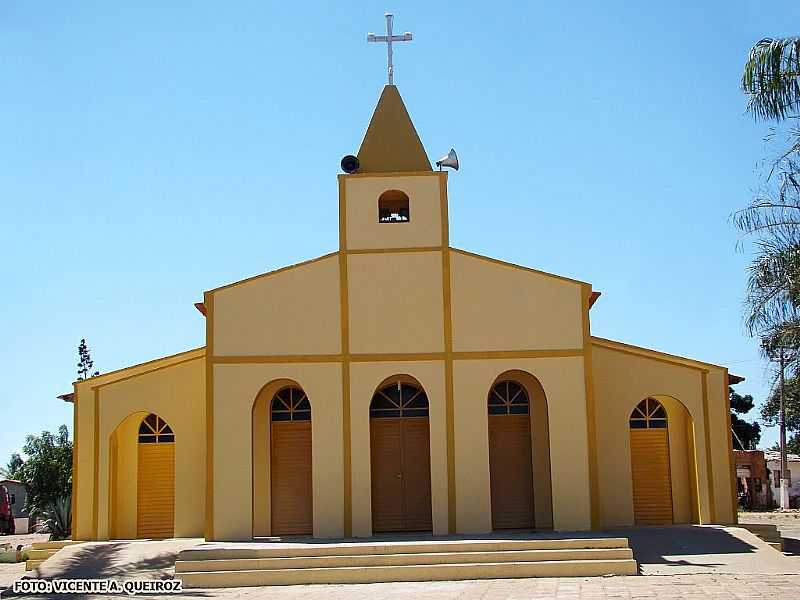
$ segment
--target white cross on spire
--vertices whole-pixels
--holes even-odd
[[[388,62],[388,81],[389,85],[393,85],[393,64],[392,60],[393,52],[392,46],[393,42],[412,41],[412,33],[406,32],[402,35],[392,35],[393,13],[385,13],[387,31],[387,35],[376,36],[374,33],[368,33],[367,42],[383,42],[387,43]]]

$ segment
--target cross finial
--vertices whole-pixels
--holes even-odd
[[[368,33],[367,42],[383,42],[387,43],[388,64],[387,72],[389,85],[393,85],[393,64],[392,59],[393,53],[392,46],[393,42],[412,41],[412,33],[406,32],[402,35],[393,35],[392,31],[393,17],[392,13],[385,13],[387,33],[385,36],[377,36],[373,33]]]

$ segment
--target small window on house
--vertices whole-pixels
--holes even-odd
[[[378,221],[381,223],[402,223],[410,221],[409,198],[404,192],[397,190],[389,190],[380,195],[378,202]]]
[[[14,505],[16,502],[15,494],[13,492],[10,496],[10,504]]]
[[[780,488],[780,469],[773,471],[774,483],[774,487],[779,488]]]

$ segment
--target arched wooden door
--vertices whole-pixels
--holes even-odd
[[[528,393],[520,383],[509,379],[495,384],[488,395],[488,427],[492,525],[493,529],[525,529],[534,527],[534,508],[530,405]]]
[[[270,406],[271,420],[270,474],[271,480],[271,519],[273,535],[310,535],[313,531],[312,447],[311,408],[309,400],[303,390],[294,386],[288,386],[277,392],[273,398]]]
[[[428,531],[432,529],[429,424],[428,399],[423,389],[414,383],[399,380],[378,390],[372,398],[370,409],[372,522],[373,532]]]
[[[154,414],[148,414],[139,425],[137,451],[138,458],[137,479],[137,538],[163,539],[174,536],[175,445],[175,436],[169,425],[160,417]]]
[[[632,412],[629,420],[634,519],[636,525],[660,525],[673,523],[672,491],[669,446],[667,413],[662,404],[653,398],[646,398],[637,405]]]

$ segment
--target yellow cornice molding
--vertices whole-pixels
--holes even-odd
[[[387,171],[383,172],[358,172],[350,174],[338,174],[338,178],[341,180],[365,178],[384,178],[405,177],[428,176],[432,176],[447,180],[448,172],[444,171]]]
[[[536,349],[514,350],[460,351],[446,352],[392,353],[315,354],[303,355],[239,355],[217,356],[210,357],[210,361],[214,364],[281,364],[304,363],[355,362],[412,362],[441,361],[446,360],[448,356],[454,360],[492,360],[538,358],[558,358],[581,357],[584,353],[583,347],[570,349]]]
[[[264,278],[297,268],[318,262],[338,255],[340,251],[335,251],[330,253],[277,269],[259,274],[206,291],[205,293],[211,294],[234,287],[251,282],[257,279]]]
[[[591,294],[591,284],[586,282],[558,275],[513,263],[475,253],[450,246],[449,249],[450,251],[496,264],[507,267],[547,277],[568,283],[575,284],[589,289]]]
[[[726,370],[726,367],[689,358],[671,354],[660,351],[637,346],[600,337],[592,336],[591,339],[593,345],[646,358],[657,360],[671,364],[692,368],[700,371],[707,372],[712,369]]]
[[[418,247],[414,247],[376,248],[371,248],[353,249],[345,251],[349,255],[378,254],[416,253],[435,252],[444,251],[444,246],[420,246]]]
[[[87,387],[91,389],[100,388],[123,379],[129,379],[130,377],[148,373],[166,367],[203,357],[205,356],[205,346],[184,351],[171,355],[154,359],[112,371],[93,377],[77,381],[73,383],[76,393],[80,387]],[[137,369],[146,369],[137,373],[129,373]]]
[[[182,360],[171,362],[149,369],[145,371],[139,372],[101,384],[92,387],[93,390],[101,390],[108,386],[109,386],[121,383],[143,376],[185,364],[191,362],[207,358],[204,353],[189,357]]]

